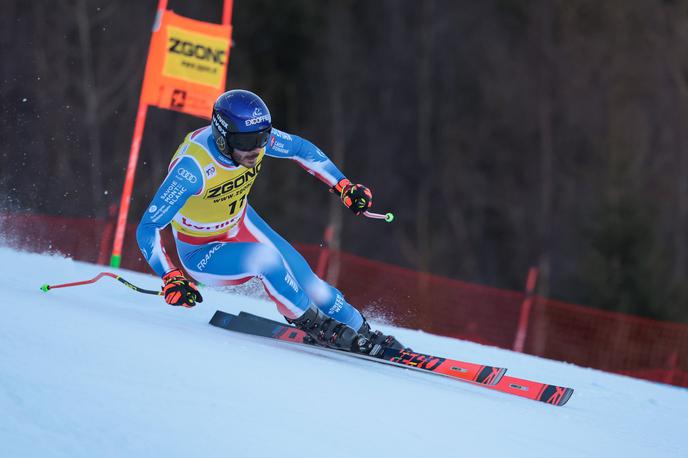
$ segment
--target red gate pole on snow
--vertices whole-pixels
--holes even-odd
[[[129,209],[141,143],[143,136],[149,103],[144,96],[150,61],[150,53],[154,35],[160,28],[163,16],[167,8],[168,0],[159,0],[157,10],[156,17],[151,36],[145,74],[140,95],[134,131],[132,139],[122,195],[120,203],[110,263],[111,267],[119,267],[121,263],[122,251],[126,229]],[[222,24],[226,26],[230,25],[232,16],[233,0],[223,0]],[[224,88],[224,78],[222,84]],[[231,41],[229,47],[231,48]]]
[[[518,325],[517,331],[513,346],[513,350],[519,352],[523,352],[525,341],[527,336],[527,332],[534,293],[538,275],[538,267],[531,267],[529,270],[526,285],[526,295],[521,305],[520,315]]]
[[[129,208],[137,164],[140,150],[140,146],[143,135],[147,113],[148,106],[143,97],[144,85],[142,84],[137,113],[134,131],[131,144],[129,158],[122,195],[121,199],[113,245],[113,250],[110,262],[111,267],[119,267],[121,263],[121,255]],[[161,17],[167,7],[168,0],[159,0],[156,16],[153,28],[153,33],[160,25]]]

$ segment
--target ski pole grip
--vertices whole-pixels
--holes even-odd
[[[390,212],[389,212],[385,214],[374,213],[372,212],[366,211],[362,214],[367,217],[373,219],[383,219],[387,222],[389,223],[393,221],[394,219],[394,214]]]

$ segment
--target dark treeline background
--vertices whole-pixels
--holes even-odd
[[[327,1],[235,0],[228,85],[258,92],[270,106],[276,127],[308,138],[322,148],[352,180],[372,187],[376,211],[394,211],[398,219],[392,225],[351,216],[324,187],[289,161],[268,160],[250,198],[253,206],[289,240],[320,244],[327,223],[340,227],[340,245],[346,251],[412,268],[502,288],[522,289],[529,266],[540,266],[539,294],[599,307],[677,321],[688,321],[686,274],[688,267],[688,0],[493,0],[473,1],[349,0]],[[1,87],[0,212],[29,211],[60,215],[106,217],[121,193],[156,1],[3,0],[0,17]],[[185,134],[207,122],[172,112],[150,108],[130,219],[136,221],[164,176],[169,159]],[[221,1],[170,0],[169,8],[196,19],[220,22]]]

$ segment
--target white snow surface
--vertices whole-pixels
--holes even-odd
[[[0,319],[0,457],[427,457],[688,457],[688,390],[647,382],[450,338],[376,324],[416,350],[468,361],[507,367],[510,375],[573,387],[576,391],[566,407],[555,407],[446,378],[239,334],[211,326],[207,323],[217,308],[234,314],[244,310],[279,320],[275,305],[264,300],[203,288],[204,302],[192,310],[169,306],[159,297],[137,293],[109,277],[91,285],[41,292],[39,286],[88,279],[107,268],[50,255],[32,254],[0,247],[2,305]],[[119,270],[124,278],[147,289],[159,289],[161,280],[151,275]]]

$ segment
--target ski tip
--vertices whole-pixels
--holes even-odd
[[[571,397],[574,391],[574,389],[570,388],[565,388],[564,393],[555,405],[560,406],[562,406],[566,404]]]
[[[538,397],[534,399],[555,406],[562,406],[566,404],[571,397],[574,391],[575,390],[571,388],[553,385],[544,385]]]
[[[46,292],[50,290],[50,285],[46,284],[44,284],[39,288],[44,292]]]

